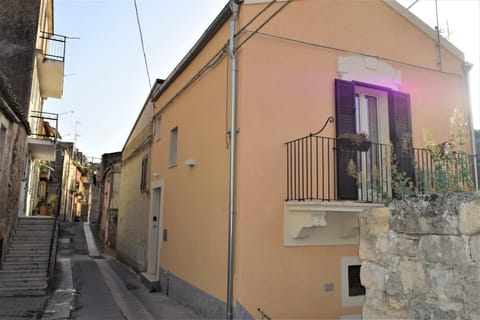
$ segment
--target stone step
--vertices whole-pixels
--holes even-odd
[[[48,240],[36,240],[16,239],[10,243],[10,248],[41,248],[45,247],[46,248],[50,248],[50,243],[51,243],[50,239]]]
[[[29,235],[21,236],[15,235],[12,237],[12,241],[48,241],[50,240],[52,236],[50,235]]]
[[[55,220],[54,218],[47,217],[39,218],[19,217],[18,217],[17,221],[17,225],[34,224],[54,224]]]
[[[21,221],[16,224],[16,228],[27,228],[34,227],[51,228],[55,225],[54,221],[38,221],[40,222],[32,221]]]
[[[4,288],[0,287],[0,296],[6,297],[9,296],[42,296],[46,295],[48,286],[42,286],[40,287],[32,288],[12,287],[8,288]]]
[[[47,278],[45,277],[14,277],[16,278],[11,277],[11,278],[4,279],[0,279],[0,288],[14,287],[33,288],[39,287],[48,285],[47,284]]]
[[[20,248],[16,247],[18,248],[9,248],[6,254],[9,255],[15,256],[16,255],[30,255],[28,254],[37,255],[49,255],[50,249],[49,251],[49,247],[39,248]]]
[[[43,234],[29,234],[31,235],[25,234],[27,235],[15,235],[12,237],[12,241],[46,241],[50,240],[52,236],[51,234],[47,235]]]
[[[2,270],[29,270],[42,271],[46,271],[48,267],[48,258],[46,262],[24,262],[6,261],[2,263]]]
[[[4,262],[31,262],[35,263],[48,262],[50,256],[46,255],[8,255],[4,257]]]
[[[20,222],[16,224],[16,229],[19,228],[29,228],[36,227],[49,228],[53,228],[54,224],[54,222],[46,221],[34,222],[36,221],[27,221],[23,222]]]
[[[49,235],[53,234],[53,229],[48,229],[30,228],[25,228],[23,229],[16,229],[13,235],[17,235],[34,234],[49,234]]]
[[[47,273],[46,269],[44,270],[20,270],[16,269],[18,270],[0,270],[0,279],[20,278],[24,278],[41,277],[45,278],[47,277]]]

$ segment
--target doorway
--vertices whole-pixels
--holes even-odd
[[[159,280],[160,258],[160,252],[162,245],[161,233],[163,228],[163,193],[164,187],[163,182],[157,182],[152,185],[151,209],[150,212],[148,247],[148,266],[147,270],[148,274],[156,280]]]
[[[357,153],[357,165],[358,175],[357,179],[358,195],[358,199],[362,199],[377,202],[381,201],[385,195],[391,194],[390,179],[390,155],[389,146],[390,142],[389,135],[388,98],[387,92],[370,88],[359,86],[355,86],[355,104],[356,124],[357,132],[363,132],[367,134],[368,140],[373,144],[368,152]]]

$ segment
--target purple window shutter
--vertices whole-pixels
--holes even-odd
[[[337,137],[343,133],[356,132],[355,95],[354,86],[352,82],[336,79],[335,80],[336,121],[336,131]],[[348,167],[348,163],[352,160],[356,163],[357,159],[356,152],[352,150],[342,150],[337,147],[336,149],[337,161],[337,195],[339,200],[357,200],[358,198],[356,181],[353,177],[349,176],[347,171]]]
[[[398,172],[404,172],[411,178],[414,183],[415,179],[414,158],[412,140],[411,108],[410,103],[410,96],[405,93],[394,91],[389,91],[389,116],[390,138],[393,145],[393,150],[396,155],[398,163]]]

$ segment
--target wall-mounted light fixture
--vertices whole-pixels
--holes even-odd
[[[188,166],[192,167],[196,165],[196,161],[193,159],[189,159],[185,160],[185,165]]]

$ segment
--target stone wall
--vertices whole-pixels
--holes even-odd
[[[19,197],[24,173],[26,149],[26,142],[28,131],[28,125],[24,118],[15,95],[6,77],[2,74],[0,69],[0,125],[3,131],[1,138],[0,151],[1,162],[0,167],[0,239],[5,247],[19,211]]]
[[[9,80],[14,89],[19,105],[23,108],[24,114],[28,114],[29,103],[34,63],[34,52],[37,33],[40,5],[41,1],[37,0],[0,0],[0,70]]]
[[[363,310],[363,319],[480,319],[480,194],[467,194],[435,195],[412,198],[400,201],[395,201],[387,208],[377,208],[360,214],[360,257],[362,261],[361,280],[366,289],[366,300]]]

